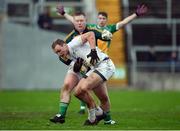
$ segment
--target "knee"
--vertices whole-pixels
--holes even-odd
[[[81,93],[85,93],[89,91],[88,90],[87,86],[83,85],[81,88]]]
[[[77,86],[74,91],[74,96],[78,97],[79,96],[82,94],[83,94],[83,90],[82,90],[81,86]]]
[[[72,87],[73,88],[71,84],[69,83],[64,83],[62,90],[64,92],[71,92]]]
[[[81,90],[80,87],[76,87],[74,90],[74,96],[77,97],[81,94]]]
[[[62,88],[60,93],[61,95],[61,99],[62,99],[67,96],[70,96],[72,89],[71,84],[67,83],[64,83],[63,87]]]
[[[77,86],[79,87],[75,88],[74,93],[75,96],[77,97],[86,93],[87,91],[87,89],[83,86]]]
[[[100,100],[102,104],[109,103],[110,103],[108,96],[104,96],[104,97],[100,99],[102,100]]]
[[[82,82],[76,86],[76,88],[74,90],[74,95],[77,97],[86,93],[86,91],[87,93],[90,87],[90,82],[86,81],[84,81]]]
[[[86,91],[90,90],[92,85],[91,82],[87,81],[85,82],[84,82],[82,86],[82,90],[86,92]]]

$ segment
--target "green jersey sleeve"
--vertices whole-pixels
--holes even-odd
[[[116,24],[110,24],[112,25],[107,25],[108,30],[113,34],[114,33],[117,31],[116,26]]]

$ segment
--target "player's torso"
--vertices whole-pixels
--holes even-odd
[[[69,51],[71,58],[75,60],[76,59],[79,57],[86,61],[88,64],[90,59],[91,58],[87,58],[87,56],[91,51],[91,49],[89,43],[87,42],[83,44],[81,43],[79,38],[81,37],[78,37],[74,39],[68,44],[69,50]],[[103,61],[106,57],[109,57],[104,53],[97,47],[96,48],[97,54],[99,58],[99,62]]]
[[[89,44],[89,43],[86,42],[86,43],[82,45],[77,47],[77,48],[72,50],[71,55],[75,57],[74,58],[80,57],[84,59],[85,61],[87,58],[87,56],[91,51]],[[103,53],[100,49],[96,48],[97,54],[101,62],[105,57],[107,57],[107,55]]]

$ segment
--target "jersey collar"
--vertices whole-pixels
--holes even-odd
[[[87,25],[85,29],[82,33],[83,34],[89,31],[87,27]],[[80,34],[79,31],[78,31],[74,28],[76,34]]]
[[[100,29],[105,28],[107,26],[102,27],[98,25],[97,24],[97,28]]]

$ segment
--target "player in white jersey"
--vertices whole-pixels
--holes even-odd
[[[88,78],[82,78],[78,84],[75,88],[75,96],[86,103],[88,107],[89,111],[88,121],[87,119],[84,124],[87,125],[92,125],[96,124],[95,107],[96,106],[94,101],[90,93],[91,90],[98,90],[96,89],[112,76],[115,70],[115,67],[113,63],[106,54],[102,53],[96,46],[95,41],[95,37],[93,32],[88,32],[73,39],[70,43],[66,44],[63,40],[58,39],[52,44],[52,48],[55,53],[59,56],[63,57],[68,56],[72,58],[73,59],[77,59],[77,60],[81,59],[86,65],[87,68],[87,66],[91,69],[86,73],[87,77]],[[82,67],[82,63],[81,66],[75,64],[73,68],[75,72],[79,72]],[[104,90],[102,90],[102,93],[104,93]]]
[[[86,27],[90,29],[94,29],[103,31],[102,34],[102,35],[105,39],[104,35],[106,35],[106,37],[112,38],[112,34],[114,33],[136,18],[139,16],[144,16],[142,15],[146,14],[147,10],[148,9],[146,5],[142,4],[137,7],[136,12],[115,24],[113,24],[107,25],[108,19],[108,14],[105,12],[99,12],[98,15],[97,19],[98,25],[94,24],[86,24]],[[76,22],[75,19],[64,10],[64,6],[60,4],[57,5],[57,10],[58,14],[59,14],[63,16],[68,20],[74,24],[76,29],[79,29],[77,28],[81,27],[81,30],[78,34],[80,33],[81,34],[86,32],[82,31],[82,26],[79,25],[81,24],[77,24],[77,20]],[[111,43],[109,39],[109,41],[103,41],[99,39],[98,38],[97,45],[103,52],[108,53],[108,51],[110,47]],[[64,92],[67,90],[73,88],[72,86],[66,87],[68,86],[64,86],[63,90],[62,90],[61,94],[67,94],[62,96],[66,96],[61,98],[69,98],[68,97],[68,93]],[[86,107],[85,103],[81,101],[80,111],[77,113],[84,114],[85,112],[85,107]],[[73,38],[71,37],[78,33],[75,32],[75,33],[76,34],[72,33],[67,36],[68,43]],[[70,74],[73,74],[73,71],[71,71],[72,67],[70,67],[68,71],[69,76],[68,76],[65,78],[69,78],[65,80],[69,80],[70,77]],[[75,80],[72,82],[73,79],[70,79],[72,81],[65,81],[68,82],[68,85],[75,85]],[[66,100],[66,101],[63,100],[65,99],[61,99],[61,103],[62,102],[70,103]],[[104,84],[104,88],[107,88],[106,85],[107,84]],[[109,109],[111,108],[107,106]],[[111,113],[108,111],[107,111],[107,112]],[[70,96],[70,91],[69,94]],[[66,90],[64,90],[65,88]]]

